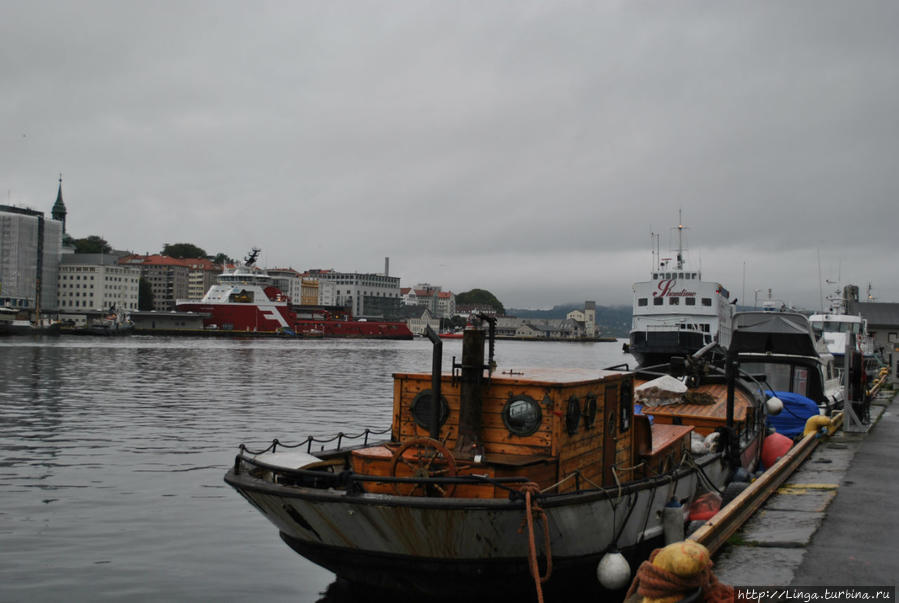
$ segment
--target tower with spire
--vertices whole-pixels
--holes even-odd
[[[62,177],[60,173],[59,180],[59,185],[57,197],[51,211],[52,218],[61,222],[62,226],[63,234],[65,234],[65,224],[67,212],[63,200],[61,187],[62,181]]]

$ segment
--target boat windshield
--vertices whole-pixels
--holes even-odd
[[[757,362],[743,362],[740,366],[741,370],[753,375],[766,375],[768,387],[776,391],[787,391],[807,396],[808,384],[808,368],[789,364]]]
[[[816,334],[820,334],[822,332],[834,332],[860,334],[861,330],[861,322],[832,321],[828,321],[816,321],[812,323],[813,328]]]

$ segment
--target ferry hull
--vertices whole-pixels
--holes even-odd
[[[688,356],[702,348],[707,342],[704,335],[698,332],[662,331],[647,332],[643,331],[630,333],[630,342],[627,351],[634,356],[639,366],[644,367],[667,363],[673,356]]]

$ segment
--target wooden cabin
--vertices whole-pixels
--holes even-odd
[[[481,375],[477,392],[479,415],[474,422],[477,435],[473,445],[462,444],[464,379],[448,374],[441,375],[439,442],[432,438],[432,374],[395,373],[394,378],[392,441],[388,444],[352,451],[352,469],[360,474],[402,477],[426,477],[476,474],[490,478],[521,477],[537,483],[541,490],[561,493],[600,487],[613,488],[628,481],[672,470],[689,449],[691,425],[651,426],[645,416],[634,416],[633,375],[622,371],[558,369],[533,369]],[[474,498],[508,498],[508,490],[493,484],[463,484],[429,492],[418,484],[369,481],[363,487],[368,492]]]

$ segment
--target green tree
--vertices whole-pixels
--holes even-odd
[[[229,256],[221,252],[220,252],[214,256],[209,258],[216,264],[233,264],[234,260]]]
[[[456,305],[472,305],[487,306],[492,308],[496,311],[497,315],[504,315],[505,311],[501,302],[489,291],[481,289],[473,289],[466,292],[456,294]]]
[[[113,250],[106,240],[99,236],[95,235],[92,235],[85,238],[75,239],[73,241],[76,253],[108,253]]]
[[[181,259],[188,258],[206,258],[207,256],[205,250],[189,243],[180,243],[172,244],[166,243],[161,253],[161,254],[169,257]]]
[[[142,276],[139,280],[139,289],[138,310],[145,311],[153,310],[153,305],[154,299],[151,283]]]

